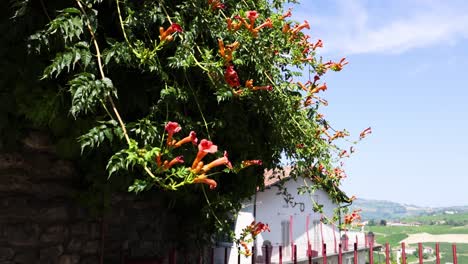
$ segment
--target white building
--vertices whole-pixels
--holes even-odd
[[[249,200],[245,202],[244,206],[238,215],[235,228],[235,233],[240,234],[243,228],[250,224],[254,219],[258,222],[262,222],[269,225],[271,232],[264,232],[257,236],[255,243],[255,252],[254,257],[256,263],[266,263],[265,258],[269,259],[268,263],[279,263],[280,247],[282,248],[282,263],[291,263],[293,255],[293,244],[296,245],[296,251],[298,263],[308,263],[308,253],[312,252],[313,263],[322,263],[323,242],[326,244],[327,263],[338,263],[337,255],[342,236],[346,234],[349,238],[347,246],[343,245],[343,264],[353,263],[353,246],[357,239],[358,245],[358,255],[359,263],[365,263],[367,252],[365,245],[365,234],[361,232],[347,233],[341,231],[334,225],[326,225],[321,222],[322,214],[313,212],[313,202],[323,205],[323,215],[331,217],[337,207],[343,207],[348,205],[334,204],[326,192],[319,190],[312,194],[308,193],[298,194],[298,188],[304,185],[304,179],[295,180],[291,178],[285,178],[281,186],[278,181],[268,184],[264,190],[260,191]],[[234,264],[238,263],[237,249],[233,248],[225,260],[223,248],[216,251],[215,263],[223,264],[227,259],[229,264]],[[252,264],[252,257],[241,256],[240,260],[241,264]],[[267,253],[265,245],[271,246]],[[310,186],[313,182],[305,182]]]

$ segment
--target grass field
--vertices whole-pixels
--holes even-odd
[[[440,263],[442,264],[449,263],[453,263],[452,247],[452,243],[440,243]],[[457,257],[458,263],[463,264],[468,263],[468,244],[457,244]],[[374,252],[374,264],[385,264],[385,256],[383,252]],[[417,255],[411,254],[407,254],[407,263],[409,264],[413,263],[414,264],[419,263]],[[423,261],[424,264],[436,264],[435,255],[431,255],[429,258]],[[435,250],[435,243],[423,243],[423,247],[430,247]],[[395,258],[395,253],[396,247],[393,251],[393,261]],[[417,248],[417,245],[409,245],[409,247]]]
[[[447,223],[451,223],[455,224],[456,223],[460,225],[464,225],[468,224],[468,213],[447,214],[439,213],[440,214],[429,215],[425,215],[410,217],[405,218],[400,221],[407,222],[419,222],[423,224],[428,225],[431,223],[434,223],[444,221]]]
[[[387,242],[394,246],[398,245],[400,241],[408,237],[409,234],[423,233],[427,233],[436,235],[445,234],[468,234],[468,226],[460,226],[438,225],[424,225],[420,226],[409,226],[411,227],[403,226],[376,226],[366,227],[366,232],[372,231],[375,235],[377,243],[383,244]]]
[[[400,247],[400,242],[412,234],[425,233],[436,235],[451,234],[468,234],[468,226],[433,225],[424,225],[420,226],[413,226],[409,227],[403,226],[376,226],[366,227],[366,232],[372,231],[375,235],[377,243],[384,244],[388,242],[394,251]],[[440,243],[441,261],[442,264],[449,263],[453,263],[452,250],[452,243]],[[457,251],[458,263],[468,264],[468,241],[465,243],[457,243]],[[385,263],[385,256],[381,253],[376,253],[374,256],[375,263]],[[407,254],[407,263],[419,263],[416,255],[411,254]],[[433,254],[429,259],[424,261],[425,264],[435,264],[435,257]],[[435,251],[435,243],[423,243],[424,247],[431,247]],[[418,244],[409,244],[406,248],[417,248]]]

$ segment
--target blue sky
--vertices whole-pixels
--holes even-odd
[[[348,129],[356,138],[365,127],[372,126],[373,134],[356,146],[357,152],[350,158],[345,160],[345,166],[348,176],[341,187],[349,194],[364,198],[383,199],[404,203],[431,206],[468,205],[468,145],[468,15],[468,1],[444,0],[397,0],[385,1],[363,0],[303,0],[300,6],[296,6],[293,11],[293,18],[300,21],[307,19],[312,27],[308,33],[315,39],[321,38],[324,42],[324,48],[318,52],[326,59],[338,60],[345,56],[350,62],[342,72],[327,74],[324,79],[329,89],[322,95],[331,104],[322,110],[335,127]]]

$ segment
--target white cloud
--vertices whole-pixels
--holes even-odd
[[[467,2],[445,1],[393,0],[391,6],[371,7],[361,0],[336,0],[331,2],[334,8],[321,12],[317,10],[298,10],[296,18],[301,20],[309,18],[312,26],[311,35],[321,37],[325,43],[324,52],[338,52],[344,55],[371,53],[401,53],[411,49],[439,45],[451,45],[464,38],[468,38],[468,17],[465,13],[468,8]],[[302,3],[307,6],[314,4],[310,3]],[[390,2],[380,2],[388,5]]]

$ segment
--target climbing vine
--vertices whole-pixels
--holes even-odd
[[[71,146],[78,139],[84,163],[95,167],[97,161],[106,173],[105,182],[116,182],[130,192],[159,191],[176,191],[182,195],[197,195],[205,198],[205,218],[219,229],[227,225],[231,214],[238,210],[242,199],[250,196],[263,184],[263,170],[281,167],[285,159],[292,163],[291,177],[302,177],[314,181],[314,186],[304,186],[302,192],[324,189],[336,203],[351,201],[338,188],[345,175],[339,165],[339,159],[347,157],[354,149],[342,149],[335,143],[349,137],[347,130],[335,130],[319,111],[327,102],[321,95],[328,89],[323,77],[330,71],[341,71],[348,63],[345,58],[334,61],[325,61],[318,54],[323,42],[304,33],[310,26],[308,22],[291,20],[293,9],[284,10],[285,0],[266,1],[204,0],[183,1],[175,0],[86,0],[42,2],[40,8],[25,0],[15,0],[13,18],[16,23],[27,21],[29,13],[39,18],[24,47],[32,57],[42,62],[30,69],[41,69],[40,82],[34,85],[43,97],[42,102],[14,114],[54,133],[57,139],[72,138]],[[29,94],[10,91],[22,100],[30,99]],[[355,141],[347,139],[352,144],[371,132],[368,128]],[[102,178],[95,177],[90,180],[102,182]],[[48,108],[46,102],[57,102]],[[312,78],[304,81],[303,74]],[[55,129],[58,123],[62,129]]]

